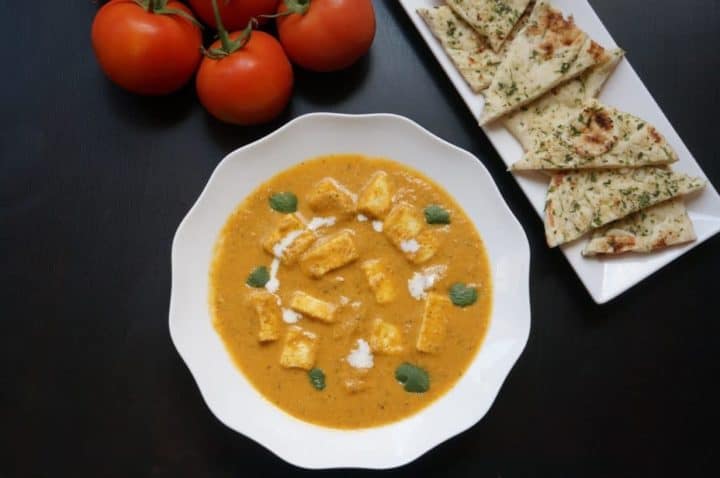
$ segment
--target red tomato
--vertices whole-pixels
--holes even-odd
[[[272,120],[281,113],[289,101],[293,85],[293,74],[292,67],[279,42],[272,36],[261,31],[253,31],[247,43],[238,50],[225,57],[217,59],[205,57],[200,66],[196,80],[196,85],[199,98],[204,107],[215,117],[225,122],[242,125],[258,124]],[[211,51],[222,46],[219,39],[210,47]],[[240,36],[243,32],[235,32],[229,35],[233,40]]]
[[[141,94],[154,95],[168,94],[181,88],[193,75],[201,58],[202,37],[200,29],[189,20],[176,14],[157,14],[148,11],[133,0],[112,0],[101,8],[95,17],[92,27],[92,44],[98,61],[103,71],[113,82],[130,91]],[[172,9],[181,10],[191,16],[190,10],[178,1],[170,0],[165,7]]]
[[[279,0],[218,0],[218,6],[224,26],[228,31],[241,30],[246,27],[251,18],[256,17],[261,23],[264,21],[259,15],[275,13]],[[212,0],[189,0],[190,5],[203,22],[215,28],[217,28],[212,7]]]
[[[278,13],[285,13],[291,5],[303,10],[309,4],[305,13],[295,13],[277,18],[279,38],[290,59],[295,63],[309,70],[323,72],[334,71],[348,67],[355,62],[369,50],[375,34],[375,16],[371,0],[288,0],[280,4]]]

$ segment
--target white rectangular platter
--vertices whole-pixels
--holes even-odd
[[[695,227],[698,238],[695,242],[647,255],[631,254],[608,258],[585,258],[581,255],[584,239],[561,247],[563,252],[594,300],[599,304],[608,302],[669,263],[708,239],[720,231],[720,196],[709,180],[707,187],[702,191],[686,199],[687,208]],[[677,151],[680,160],[672,167],[676,170],[707,179],[697,162],[670,123],[628,61],[624,58],[601,92],[600,99],[605,103],[641,117],[654,125]],[[441,4],[443,0],[399,0],[417,29],[472,113],[477,117],[483,111],[483,96],[473,93],[415,10]],[[607,48],[617,47],[616,44],[587,0],[553,0],[552,4],[568,15],[573,15],[577,24],[595,40]],[[482,128],[508,167],[522,156],[522,147],[500,124]],[[516,174],[515,178],[539,215],[543,218],[547,181],[541,174]]]

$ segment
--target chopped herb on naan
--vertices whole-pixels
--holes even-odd
[[[557,173],[552,176],[545,206],[545,226],[548,245],[552,247],[575,240],[593,229],[597,228],[664,201],[690,193],[704,187],[705,181],[662,167],[642,167],[644,168],[609,170],[591,170]]]
[[[583,256],[618,254],[629,252],[648,253],[674,245],[690,242],[696,239],[695,232],[682,198],[677,198],[642,210],[631,215],[624,219],[612,223],[594,232],[591,239],[583,251]]]
[[[525,151],[535,150],[539,141],[551,132],[553,124],[566,122],[579,113],[585,101],[597,97],[602,87],[624,55],[624,51],[620,49],[615,49],[608,52],[602,61],[579,76],[553,89],[534,102],[510,114],[503,120],[503,124],[520,143]]]
[[[487,40],[492,49],[496,52],[500,52],[503,46],[529,4],[531,0],[447,0],[448,6],[454,10],[456,14],[467,22],[470,26]]]
[[[594,99],[587,102],[570,120],[550,125],[549,131],[538,132],[536,144],[523,158],[511,167],[516,170],[546,170],[599,169],[668,165],[678,160],[677,155],[661,134],[645,120],[600,103]]]
[[[545,1],[540,1],[534,10],[527,25],[518,35],[512,43],[491,84],[485,93],[485,105],[479,122],[484,125],[532,102],[557,86],[579,75],[607,58],[604,48],[593,41],[575,25],[572,17],[567,19]]]

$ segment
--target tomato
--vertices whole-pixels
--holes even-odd
[[[252,17],[256,17],[261,23],[265,20],[258,16],[265,14],[269,15],[275,13],[278,4],[278,0],[218,0],[218,6],[220,11],[223,24],[229,31],[239,30],[244,29]],[[202,21],[213,28],[217,28],[212,7],[212,0],[189,0],[191,7]]]
[[[253,31],[245,45],[224,57],[216,58],[206,56],[201,63],[196,80],[196,85],[199,98],[204,107],[215,117],[225,122],[242,125],[258,124],[269,121],[279,115],[289,102],[293,85],[293,74],[292,67],[279,42],[272,36],[261,31]],[[222,46],[221,40],[217,40],[209,49],[211,54]],[[232,41],[238,39],[245,32],[234,32],[229,36]]]
[[[279,38],[289,58],[295,63],[309,70],[322,72],[335,71],[349,66],[355,62],[369,50],[375,34],[375,16],[371,0],[284,0],[278,10],[279,14],[295,11],[303,12],[277,17]]]
[[[92,44],[97,59],[103,71],[114,83],[132,92],[149,95],[159,95],[171,93],[181,88],[193,75],[201,59],[202,36],[200,28],[188,19],[166,10],[179,10],[191,17],[191,11],[179,1],[159,2],[155,1],[154,6],[162,3],[166,13],[156,13],[147,10],[133,0],[112,0],[103,6],[96,15],[92,27]]]

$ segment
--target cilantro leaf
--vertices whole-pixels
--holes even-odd
[[[263,288],[270,279],[270,275],[267,267],[263,266],[259,266],[250,273],[246,281],[247,285],[248,285],[254,288]]]
[[[412,364],[408,363],[403,363],[396,369],[395,378],[404,386],[404,390],[411,393],[425,393],[430,387],[430,381],[428,373],[423,369]]]
[[[321,368],[314,368],[308,371],[308,375],[310,382],[315,389],[320,391],[324,389],[326,385],[325,382],[325,375]]]
[[[447,210],[442,207],[438,205],[431,205],[425,208],[424,213],[426,220],[427,224],[450,224],[451,220],[450,218],[450,214]]]
[[[461,307],[466,307],[475,303],[478,297],[478,293],[476,289],[471,287],[467,287],[464,283],[454,283],[449,290],[449,296],[454,305]]]
[[[298,198],[293,192],[279,192],[270,196],[269,201],[270,207],[274,210],[281,213],[293,213],[297,211]]]

